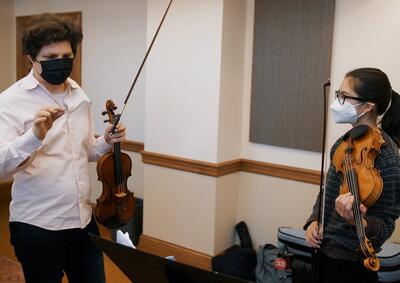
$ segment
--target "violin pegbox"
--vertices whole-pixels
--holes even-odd
[[[117,107],[114,102],[113,100],[107,100],[106,103],[105,108],[106,110],[101,113],[103,116],[108,115],[108,119],[103,121],[105,122],[103,123],[107,123],[114,124],[117,118],[117,116],[114,111],[118,108]]]

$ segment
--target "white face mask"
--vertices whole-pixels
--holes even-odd
[[[336,100],[330,105],[330,109],[333,115],[333,119],[334,119],[336,123],[348,123],[352,124],[356,123],[359,118],[363,115],[366,113],[364,113],[358,115],[355,107],[364,103],[355,104],[355,106],[347,101],[345,101],[343,105],[339,103],[338,99],[334,99]]]

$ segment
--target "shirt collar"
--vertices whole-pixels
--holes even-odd
[[[28,75],[22,79],[22,82],[21,87],[25,89],[26,90],[30,90],[34,89],[38,86],[41,85],[38,80],[34,77],[33,73],[33,69],[31,69]],[[79,88],[79,85],[73,80],[69,78],[67,78],[66,83],[68,89],[69,87],[73,89]]]

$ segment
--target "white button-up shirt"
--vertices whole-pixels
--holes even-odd
[[[95,161],[103,154],[111,149],[111,145],[107,144],[103,136],[96,139],[94,135],[93,118],[89,99],[77,83],[70,79],[66,80],[67,90],[64,100],[66,111],[61,117],[56,120],[43,141],[38,140],[33,133],[32,128],[35,113],[46,107],[58,107],[57,102],[49,91],[36,80],[31,71],[27,76],[14,84],[0,95],[0,179],[13,175],[14,181],[12,188],[12,200],[10,204],[10,221],[18,221],[30,224],[50,230],[57,230],[73,228],[84,228],[90,221],[92,213],[90,197],[89,161]],[[28,162],[18,167],[28,157]]]

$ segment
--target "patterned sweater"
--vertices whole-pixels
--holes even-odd
[[[378,200],[368,209],[365,218],[367,222],[366,235],[371,241],[375,251],[379,251],[381,246],[391,235],[395,228],[395,222],[400,214],[400,159],[398,149],[396,145],[386,133],[382,132],[385,143],[382,145],[380,154],[375,158],[375,166],[379,171],[384,184],[382,193]],[[331,162],[326,179],[325,212],[325,223],[323,239],[321,246],[320,251],[328,256],[339,259],[356,261],[361,259],[361,254],[355,226],[348,223],[335,211],[335,199],[338,197],[343,177],[341,173],[336,173],[336,169]],[[311,215],[304,227],[305,230],[310,223],[318,219],[319,195]],[[341,137],[333,146],[330,153],[331,161],[336,148],[341,143]]]

